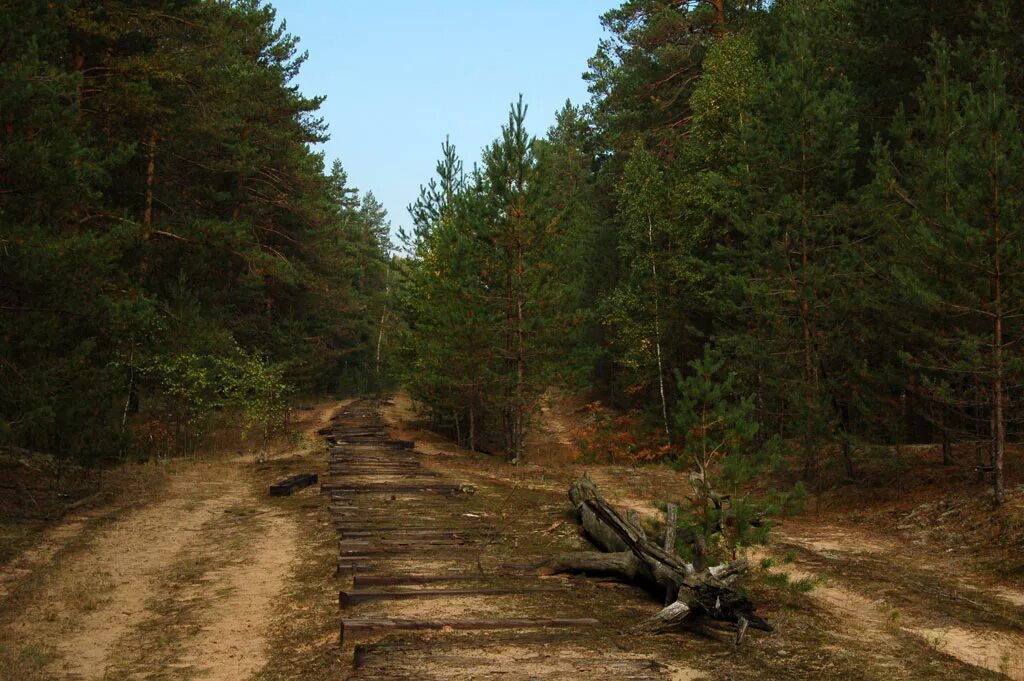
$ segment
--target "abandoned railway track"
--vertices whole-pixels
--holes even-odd
[[[492,499],[508,492],[469,484],[429,468],[412,442],[391,439],[380,412],[381,400],[363,399],[344,407],[321,432],[327,443],[330,476],[322,481],[321,492],[329,497],[331,519],[338,538],[337,572],[341,581],[339,638],[345,654],[352,650],[352,679],[534,679],[607,678],[649,680],[666,678],[664,665],[651,658],[624,653],[602,654],[602,637],[609,635],[607,623],[591,616],[587,603],[574,592],[572,579],[540,579],[527,568],[545,556],[519,554],[504,545],[500,522],[496,522]]]

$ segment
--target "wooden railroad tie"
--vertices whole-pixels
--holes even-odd
[[[349,444],[345,445],[328,445],[329,459],[334,460],[348,459],[355,461],[400,462],[419,462],[423,457],[422,453],[416,451],[394,447],[386,447],[367,444]]]
[[[467,547],[480,543],[476,541],[467,539],[436,539],[430,538],[422,539],[413,538],[390,541],[342,540],[338,555],[344,557],[350,555],[385,555],[415,552],[434,551],[441,549],[447,550],[463,547]]]
[[[326,436],[328,442],[332,447],[342,449],[354,447],[370,447],[382,450],[395,450],[396,452],[412,450],[415,446],[415,442],[406,440],[373,438],[351,438],[344,436]]]
[[[459,572],[459,573],[436,575],[412,574],[357,574],[353,576],[353,588],[359,588],[385,586],[416,585],[449,582],[481,581],[490,578],[477,572]]]
[[[270,496],[288,496],[297,491],[312,485],[318,481],[318,474],[297,474],[284,479],[275,483],[270,486],[269,490]]]
[[[380,631],[386,632],[404,630],[441,630],[445,629],[464,630],[528,629],[535,628],[566,628],[596,626],[600,624],[598,620],[591,618],[563,619],[555,618],[544,619],[534,618],[482,619],[447,619],[429,620],[373,618],[375,619],[345,619],[341,620],[340,639],[341,645]]]
[[[409,556],[425,557],[424,552],[431,552],[436,553],[443,548],[443,553],[449,556],[457,554],[461,555],[479,551],[480,547],[475,545],[454,543],[438,544],[419,543],[415,544],[384,546],[369,546],[360,548],[344,549],[339,550],[339,563],[343,562],[347,563],[357,559],[405,559]]]
[[[401,528],[380,530],[368,529],[347,529],[337,528],[337,534],[348,540],[359,540],[380,539],[386,541],[404,541],[424,539],[459,539],[476,538],[493,535],[494,533],[483,528],[456,530],[441,528]]]
[[[429,481],[440,482],[441,476],[437,474],[423,471],[333,471],[329,474],[330,482],[348,485],[369,484],[387,484],[391,485],[398,484],[433,484]],[[367,479],[362,481],[363,477]]]
[[[448,589],[391,590],[373,589],[358,589],[339,592],[339,605],[343,608],[365,602],[381,600],[397,600],[453,596],[457,597],[466,596],[484,596],[517,595],[533,593],[550,593],[564,591],[564,589],[549,587],[521,587],[517,588],[482,588]]]
[[[335,483],[327,482],[321,484],[321,493],[334,495],[369,494],[440,494],[447,495],[470,494],[475,493],[475,487],[468,485],[439,484],[435,485],[353,485],[346,483]]]
[[[336,567],[336,576],[341,576],[354,573],[360,570],[370,570],[375,568],[374,558],[365,556],[345,561],[339,561]]]
[[[333,463],[328,465],[331,476],[342,475],[427,475],[438,478],[438,473],[429,470],[419,465],[371,465],[365,464]]]
[[[378,532],[391,530],[395,531],[410,530],[432,530],[456,532],[484,527],[486,524],[475,518],[460,518],[456,516],[433,517],[427,516],[419,516],[415,522],[403,523],[396,523],[393,518],[386,517],[374,518],[367,518],[364,513],[352,515],[332,509],[331,517],[333,525],[339,530],[366,531]]]

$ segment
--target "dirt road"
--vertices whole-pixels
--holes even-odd
[[[463,617],[470,615],[595,617],[601,625],[585,632],[513,632],[482,635],[445,631],[371,637],[355,649],[338,645],[338,593],[347,583],[335,576],[340,547],[327,499],[313,488],[289,499],[267,497],[268,482],[298,471],[328,472],[327,453],[317,431],[343,405],[333,402],[299,412],[294,435],[265,466],[234,456],[168,463],[166,482],[137,504],[108,506],[80,513],[50,528],[33,546],[5,566],[0,577],[0,681],[194,680],[257,681],[412,678],[428,673],[436,678],[696,679],[1024,679],[1024,595],[954,557],[876,531],[831,520],[787,522],[776,532],[774,546],[750,557],[772,563],[754,570],[746,584],[776,632],[751,634],[738,652],[729,644],[729,634],[704,629],[658,637],[638,636],[629,626],[660,608],[657,600],[636,587],[582,577],[557,577],[549,582],[558,592],[523,596],[453,597],[367,603],[352,610],[350,616]],[[408,402],[400,399],[384,413],[392,437],[415,439],[424,472],[476,487],[463,513],[484,514],[497,535],[473,561],[490,567],[585,545],[567,514],[565,489],[586,468],[610,500],[656,518],[658,501],[679,498],[679,474],[660,467],[584,466],[565,458],[512,468],[489,456],[470,453],[414,426]],[[454,555],[437,555],[433,568],[456,560]]]
[[[267,666],[278,627],[277,617],[302,568],[304,544],[309,545],[316,523],[296,512],[297,499],[284,503],[267,497],[265,483],[282,469],[320,463],[322,458],[313,433],[338,405],[334,403],[301,412],[295,430],[306,435],[306,448],[279,447],[269,463],[257,467],[251,457],[221,456],[212,460],[172,463],[166,485],[152,491],[152,498],[135,507],[112,506],[80,513],[51,528],[36,545],[13,561],[4,574],[0,604],[0,678],[21,681],[36,679],[79,679],[85,681],[119,679],[251,679]]]
[[[766,605],[777,631],[748,642],[741,654],[725,655],[723,645],[695,645],[693,637],[674,638],[679,646],[658,659],[684,661],[713,678],[951,679],[996,678],[1024,679],[1024,592],[976,568],[965,558],[928,544],[904,541],[896,534],[833,519],[788,519],[775,531],[771,548],[747,551],[753,563],[767,566],[754,571],[747,583],[757,602]],[[428,440],[436,465],[460,471],[466,479],[516,487],[522,500],[534,500],[516,511],[534,532],[559,518],[552,510],[572,480],[587,470],[610,501],[650,518],[661,518],[657,503],[685,498],[686,476],[663,466],[586,465],[566,460],[564,434],[569,427],[557,420],[551,434],[559,449],[554,459],[539,454],[515,470],[488,457],[469,454],[420,429],[399,429],[400,436]],[[408,422],[413,416],[401,398],[390,411],[395,422]],[[634,650],[646,649],[647,642],[629,642]],[[540,434],[534,439],[542,449],[545,440]]]

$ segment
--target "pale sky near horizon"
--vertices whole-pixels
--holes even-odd
[[[604,34],[598,17],[620,2],[614,0],[393,0],[384,3],[349,0],[273,0],[279,20],[286,20],[288,31],[300,38],[299,48],[310,54],[296,81],[305,95],[326,95],[321,114],[330,126],[331,139],[323,148],[328,169],[335,158],[342,160],[351,184],[363,191],[372,190],[388,211],[393,233],[410,223],[406,206],[418,196],[419,186],[431,179],[444,137],[449,135],[468,170],[478,160],[482,149],[500,134],[500,126],[506,122],[509,105],[522,93],[529,107],[527,126],[532,135],[543,136],[567,98],[580,105],[590,99],[581,76]]]

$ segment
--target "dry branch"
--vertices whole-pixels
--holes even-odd
[[[744,593],[733,588],[733,584],[747,569],[747,561],[739,560],[705,569],[697,569],[677,555],[673,549],[667,550],[648,539],[640,528],[626,519],[601,496],[592,480],[585,474],[570,487],[569,494],[579,520],[589,538],[601,551],[564,553],[551,557],[537,568],[543,574],[577,572],[617,576],[624,581],[641,584],[674,594],[675,598],[662,611],[639,626],[655,632],[673,629],[697,616],[735,625],[739,642],[748,626],[771,632],[771,626],[756,614],[754,606]]]

